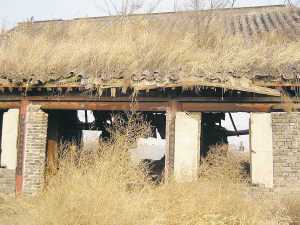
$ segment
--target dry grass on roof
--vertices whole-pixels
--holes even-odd
[[[234,36],[227,33],[220,18],[212,18],[204,23],[201,18],[194,14],[185,15],[180,13],[176,19],[168,18],[164,19],[140,17],[134,19],[126,18],[117,18],[101,22],[84,20],[80,21],[23,24],[10,33],[5,33],[0,41],[0,75],[21,78],[31,76],[41,79],[48,79],[73,72],[91,78],[126,78],[123,80],[129,80],[133,74],[139,74],[145,71],[157,71],[161,74],[175,73],[181,76],[189,76],[200,74],[207,76],[218,72],[233,71],[250,76],[252,71],[259,70],[265,70],[269,72],[277,72],[284,66],[294,64],[299,66],[300,58],[300,43],[298,39],[280,31],[260,33],[247,38],[243,33]]]

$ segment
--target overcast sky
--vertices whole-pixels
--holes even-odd
[[[64,19],[77,17],[94,16],[101,16],[109,14],[108,13],[107,7],[104,1],[111,2],[116,5],[120,5],[123,0],[0,0],[0,25],[3,25],[11,27],[17,22],[24,21],[32,17],[36,20],[55,19]],[[187,7],[189,0],[160,0],[160,5],[155,9],[158,11],[172,11],[174,7],[174,1],[177,2],[177,7],[180,9]],[[237,6],[252,6],[259,5],[282,4],[285,0],[238,0]],[[143,0],[148,8],[155,2],[159,0]]]

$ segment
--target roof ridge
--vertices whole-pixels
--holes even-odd
[[[210,10],[212,9],[207,9],[199,10],[199,12],[207,12],[211,11],[218,12],[239,11],[243,11],[259,9],[287,8],[289,7],[283,4],[275,4],[277,5],[272,5],[252,6],[242,7],[226,8],[216,9]],[[70,22],[82,20],[91,20],[108,19],[120,17],[122,15],[114,15],[110,16],[104,16],[84,17],[77,17],[70,19],[55,19],[43,20],[31,21],[19,22],[18,25],[20,25],[30,23],[38,23],[59,22]],[[193,10],[187,10],[185,11],[180,11],[172,12],[174,11],[166,12],[145,13],[134,14],[126,15],[130,17],[149,16],[153,16],[179,14],[196,12]]]

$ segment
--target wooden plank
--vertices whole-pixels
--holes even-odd
[[[266,87],[300,87],[300,83],[296,82],[295,83],[291,82],[261,82],[257,81],[255,82],[254,83],[254,84],[259,86]]]
[[[16,194],[18,194],[22,193],[23,179],[23,166],[24,162],[25,142],[26,124],[27,108],[30,102],[28,101],[22,101],[20,102],[19,119],[18,137],[17,148],[17,158],[16,177]]]
[[[167,108],[166,117],[166,140],[165,159],[165,176],[166,180],[173,176],[174,170],[174,165],[175,145],[175,124],[177,108],[177,102],[173,100],[172,99],[169,103],[169,107]]]
[[[168,84],[159,84],[139,85],[134,88],[137,90],[153,89],[160,88],[185,87],[194,87],[199,86],[217,88],[221,88],[230,90],[234,90],[253,93],[261,94],[271,96],[279,96],[282,94],[279,90],[263,86],[254,85],[250,80],[246,79],[241,80],[237,79],[231,79],[231,81],[223,83],[221,82],[211,82],[207,81],[191,80],[187,80],[179,82],[172,84],[166,83]]]

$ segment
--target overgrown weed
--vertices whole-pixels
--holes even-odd
[[[147,125],[136,119],[123,120],[115,120],[119,125],[111,129],[112,135],[110,140],[100,141],[99,147],[93,151],[69,152],[60,162],[60,168],[55,176],[51,177],[43,192],[33,197],[20,197],[16,199],[6,199],[0,207],[2,225],[92,225],[96,224],[115,225],[156,225],[160,224],[181,225],[189,224],[214,225],[224,224],[235,225],[239,224],[263,225],[288,224],[289,218],[285,209],[276,201],[267,198],[255,199],[248,193],[249,189],[240,172],[239,157],[232,157],[225,147],[216,146],[202,167],[202,176],[198,181],[187,183],[171,181],[158,185],[152,184],[141,169],[129,159],[129,151],[138,137],[145,137],[149,130]]]
[[[252,37],[253,41],[245,41],[241,34],[234,36],[226,34],[222,21],[217,19],[219,15],[200,15],[200,17],[190,14],[178,13],[175,17],[167,16],[163,18],[156,16],[119,17],[93,21],[85,20],[64,22],[40,23],[28,23],[21,25],[14,31],[7,34],[0,42],[0,74],[19,76],[29,75],[40,76],[43,81],[48,77],[73,73],[85,75],[92,80],[101,77],[107,79],[125,77],[124,82],[128,82],[133,74],[141,74],[147,71],[153,72],[157,71],[161,77],[170,73],[174,73],[179,76],[208,76],[215,73],[232,72],[237,72],[241,75],[248,75],[257,70],[279,73],[281,69],[288,65],[296,64],[300,61],[299,41],[288,37],[282,32],[267,33]],[[209,24],[205,23],[206,16],[211,17]]]

